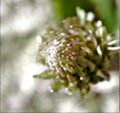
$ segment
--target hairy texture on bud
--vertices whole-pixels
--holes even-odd
[[[61,87],[65,87],[71,92],[76,91],[74,90],[79,89],[82,95],[83,95],[87,94],[90,88],[90,84],[95,84],[101,81],[105,80],[109,80],[109,75],[107,71],[108,65],[111,58],[111,51],[107,48],[116,46],[114,45],[116,44],[109,44],[111,40],[107,38],[111,36],[107,33],[105,26],[103,26],[101,21],[94,21],[94,14],[90,12],[86,14],[84,11],[78,8],[77,10],[78,16],[79,17],[73,17],[65,19],[59,26],[48,28],[47,32],[42,36],[43,42],[39,49],[40,54],[39,57],[39,61],[40,61],[48,66],[48,70],[35,77],[39,77],[45,79],[53,78],[53,83],[52,87],[53,91],[58,91]],[[81,16],[85,14],[84,18]]]

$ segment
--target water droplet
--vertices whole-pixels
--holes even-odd
[[[49,89],[50,93],[53,93],[54,92],[52,88]]]
[[[83,80],[83,77],[80,77],[80,80]]]

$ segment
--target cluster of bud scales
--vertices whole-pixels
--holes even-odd
[[[46,33],[42,36],[43,44],[40,45],[39,52],[40,53],[39,57],[39,61],[44,64],[48,66],[48,70],[38,75],[35,75],[35,77],[39,77],[45,79],[47,79],[52,78],[54,82],[53,81],[52,90],[57,92],[60,88],[64,87],[68,89],[71,92],[75,91],[76,89],[80,90],[81,94],[84,95],[88,93],[91,84],[95,84],[101,81],[105,80],[109,80],[109,75],[107,71],[108,69],[109,61],[111,60],[112,52],[110,48],[114,48],[117,41],[113,41],[111,36],[107,31],[106,27],[101,24],[103,23],[99,20],[94,22],[94,19],[95,15],[91,12],[85,13],[85,11],[79,8],[77,8],[77,17],[69,17],[66,19],[62,21],[61,25],[54,27],[48,28]]]

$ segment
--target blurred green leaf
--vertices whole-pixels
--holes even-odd
[[[54,17],[54,18],[57,23],[59,23],[64,19],[67,17],[76,16],[76,7],[78,6],[87,11],[87,12],[89,11],[93,11],[96,15],[97,18],[95,19],[101,19],[106,26],[109,32],[114,32],[116,30],[117,26],[117,7],[115,3],[115,0],[69,0],[71,1],[65,0],[51,0],[51,2],[54,14],[53,13]]]
[[[117,24],[117,7],[115,3],[115,0],[91,0],[91,2],[94,6],[94,10],[98,17],[99,18],[100,18],[107,27],[108,31],[111,32],[115,31]]]
[[[64,18],[74,16],[76,15],[76,7],[79,6],[83,9],[86,9],[88,12],[88,10],[92,10],[92,5],[91,7],[90,1],[86,0],[82,1],[84,0],[69,0],[71,1],[65,0],[51,0],[52,5],[54,14],[54,16],[57,22],[60,23]]]

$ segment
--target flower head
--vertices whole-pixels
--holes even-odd
[[[111,50],[108,48],[116,46],[114,42],[110,44],[112,37],[110,40],[110,35],[108,34],[105,26],[103,26],[101,21],[94,21],[94,19],[95,15],[91,12],[85,13],[85,11],[77,7],[77,11],[78,17],[70,17],[62,21],[61,25],[54,27],[48,28],[47,32],[42,36],[43,42],[43,43],[40,47],[39,51],[40,53],[39,58],[41,62],[48,66],[48,70],[47,70],[39,75],[38,75],[34,77],[39,77],[45,79],[51,78],[53,79],[53,83],[52,87],[53,91],[58,91],[61,87],[65,87],[71,92],[76,91],[74,90],[79,89],[82,95],[83,95],[87,94],[90,88],[90,84],[95,84],[101,81],[105,80],[109,80],[109,75],[107,71],[108,66],[109,62],[111,59]]]

